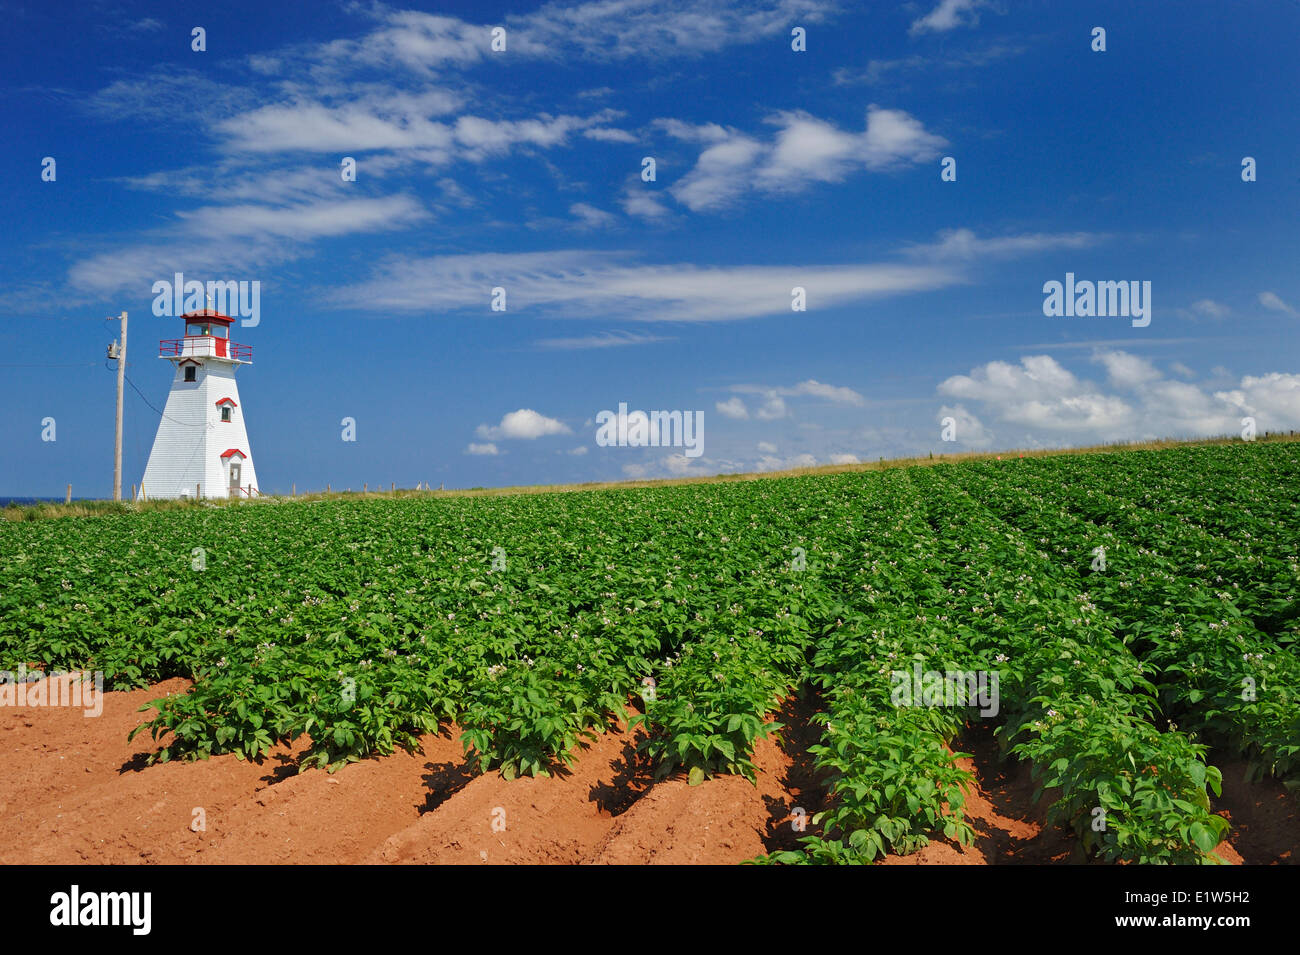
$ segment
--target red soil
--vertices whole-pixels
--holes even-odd
[[[258,765],[225,755],[204,761],[145,764],[157,745],[146,733],[127,743],[128,731],[149,718],[139,707],[162,695],[186,691],[186,681],[174,679],[145,690],[104,694],[103,715],[94,719],[68,708],[0,708],[0,863],[452,863],[733,864],[798,843],[791,810],[803,808],[810,832],[823,795],[805,748],[818,736],[807,703],[790,703],[782,714],[784,741],[761,740],[755,750],[756,785],[738,777],[719,777],[692,788],[682,778],[653,783],[635,748],[638,737],[623,730],[606,733],[581,753],[570,771],[548,777],[507,781],[495,773],[480,776],[466,761],[455,730],[421,739],[421,751],[362,761],[330,774],[316,769],[297,775],[294,764],[306,746],[280,747]],[[939,841],[910,856],[887,858],[885,864],[992,864],[1077,861],[1072,834],[1044,825],[1025,767],[998,761],[991,738],[963,740],[978,782],[966,805],[978,838],[970,848]],[[1221,853],[1232,862],[1294,862],[1300,817],[1295,799],[1274,783],[1244,784],[1240,767],[1226,766],[1222,809],[1235,826]]]

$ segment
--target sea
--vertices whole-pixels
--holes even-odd
[[[0,496],[0,508],[15,506],[26,507],[46,503],[65,503],[66,496],[50,497],[14,497]],[[72,497],[72,502],[76,502],[100,499]]]

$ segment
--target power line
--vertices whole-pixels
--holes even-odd
[[[143,394],[134,383],[127,376],[126,380],[131,387],[150,409],[162,416],[164,418],[185,427],[212,429],[213,425],[207,422],[199,424],[184,422],[166,415],[164,412],[156,408]]]
[[[214,426],[210,423],[206,422],[199,424],[184,422],[166,415],[165,412],[157,408],[153,405],[128,376],[125,376],[125,380],[141,399],[150,409],[164,418],[185,427],[200,428],[210,429]]]

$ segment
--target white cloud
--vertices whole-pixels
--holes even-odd
[[[767,399],[755,414],[759,420],[777,420],[786,417],[788,413],[787,407],[783,398],[779,396],[773,395]]]
[[[1097,352],[1093,360],[1105,365],[1111,384],[1122,389],[1130,390],[1153,381],[1162,377],[1161,373],[1146,359],[1121,351]]]
[[[670,211],[659,196],[648,188],[632,185],[626,190],[620,203],[626,214],[650,221],[659,220],[671,215]]]
[[[816,457],[809,453],[803,453],[796,455],[782,458],[774,455],[765,455],[751,465],[755,471],[762,472],[789,470],[797,468],[807,468],[816,467],[818,463]]]
[[[863,396],[850,388],[833,386],[811,379],[798,384],[787,392],[791,395],[811,395],[824,398],[833,402],[861,406],[865,404]],[[779,393],[788,393],[782,389]]]
[[[1244,376],[1238,389],[1225,392],[1216,392],[1215,397],[1226,402],[1245,413],[1259,417],[1257,424],[1260,430],[1291,430],[1300,429],[1300,374],[1279,373],[1275,372],[1260,376]]]
[[[694,459],[688,457],[679,453],[666,456],[663,463],[667,470],[674,476],[684,476],[690,473],[694,473],[692,467],[695,463]]]
[[[749,413],[747,408],[742,400],[736,396],[723,402],[716,402],[715,407],[718,412],[726,417],[741,420],[748,419]]]
[[[503,416],[498,426],[480,425],[475,431],[481,438],[531,440],[547,435],[572,433],[570,429],[560,421],[542,415],[531,409],[520,409]]]
[[[941,437],[945,418],[952,418],[953,443],[961,447],[978,449],[988,447],[992,444],[994,436],[979,419],[961,404],[954,406],[942,405],[936,417],[941,427]]]
[[[755,140],[738,134],[726,141],[710,146],[700,154],[693,169],[669,190],[676,199],[694,211],[701,211],[725,206],[749,189],[754,178],[755,168],[764,151],[763,145]]]
[[[276,61],[285,71],[333,78],[366,68],[380,67],[425,78],[454,69],[465,69],[501,55],[491,52],[491,26],[505,26],[508,56],[536,59],[609,61],[632,58],[660,60],[699,56],[735,45],[758,43],[787,34],[792,16],[802,23],[823,23],[838,5],[824,0],[712,0],[706,3],[664,3],[653,0],[591,0],[578,3],[548,2],[529,12],[506,15],[501,20],[477,25],[451,16],[376,6],[367,11],[376,21],[375,27],[360,38],[305,45],[282,52]]]
[[[585,203],[579,202],[571,205],[569,211],[571,215],[580,220],[581,224],[588,228],[605,228],[617,224],[618,219],[615,215]]]
[[[976,12],[980,7],[987,5],[987,0],[943,0],[929,13],[915,20],[908,31],[914,35],[926,32],[944,32],[962,26],[978,24],[978,16]]]
[[[583,130],[583,137],[597,141],[629,144],[638,142],[639,138],[627,131],[615,128],[601,127],[597,127]]]
[[[778,449],[776,445],[769,442],[758,442],[757,447],[758,450],[767,454],[773,454],[777,453]]]
[[[992,361],[973,370],[970,376],[952,376],[940,385],[940,392],[956,397],[985,401],[1007,402],[1039,399],[1074,393],[1078,390],[1079,384],[1075,376],[1048,355],[1022,357],[1020,367],[1001,361]]]
[[[830,455],[829,463],[835,465],[854,464],[861,463],[858,457],[852,454],[844,453],[838,453]]]
[[[409,94],[387,90],[334,105],[311,101],[268,104],[217,122],[214,131],[223,149],[239,153],[321,152],[355,156],[373,151],[400,151],[435,167],[459,160],[482,162],[524,146],[547,148],[564,144],[570,135],[605,121],[605,113],[589,117],[541,115],[524,120],[495,120],[466,114],[445,122],[432,117],[454,110],[458,102],[446,93]]]
[[[700,476],[717,473],[727,470],[736,470],[738,466],[731,462],[723,462],[713,461],[705,457],[691,458],[682,453],[671,453],[623,465],[621,469],[625,476],[635,479]]]
[[[494,443],[470,443],[467,447],[465,453],[471,455],[495,456],[501,453]]]
[[[1144,440],[1158,437],[1223,435],[1238,433],[1242,415],[1256,416],[1259,430],[1290,430],[1300,427],[1300,375],[1279,373],[1242,377],[1237,387],[1209,392],[1192,383],[1165,378],[1148,361],[1118,350],[1094,354],[1093,361],[1106,369],[1111,391],[1079,378],[1046,355],[1023,357],[1019,366],[997,360],[978,367],[969,374],[950,377],[939,386],[939,393],[979,404],[983,413],[995,419],[1025,429],[1015,434],[1000,433],[1003,443],[1035,444],[1051,439],[1065,444],[1098,441]],[[963,442],[972,425],[959,418],[958,436]],[[958,417],[958,412],[969,414],[961,404],[940,412]],[[1231,377],[1224,368],[1214,372],[1220,379]]]
[[[1231,315],[1231,309],[1227,306],[1210,299],[1206,298],[1195,301],[1190,307],[1195,314],[1212,319],[1221,319]]]
[[[881,171],[930,160],[948,143],[944,138],[926,131],[922,123],[905,112],[872,105],[868,107],[864,131],[851,133],[801,111],[778,112],[767,120],[779,129],[770,142],[712,124],[694,127],[676,120],[660,120],[655,124],[677,138],[706,145],[691,171],[669,189],[673,197],[696,213],[727,207],[750,189],[769,194],[798,192],[814,182],[838,182],[859,169]]]
[[[1270,291],[1265,291],[1258,294],[1258,300],[1261,305],[1268,309],[1285,313],[1294,317],[1300,316],[1300,312],[1279,297],[1277,294]]]
[[[970,376],[953,376],[941,383],[939,390],[942,395],[985,403],[1003,420],[1042,430],[1091,434],[1108,433],[1126,423],[1132,416],[1132,408],[1119,398],[1100,393],[1092,386],[1078,379],[1048,355],[1023,357],[1019,367],[996,360],[974,369]]]

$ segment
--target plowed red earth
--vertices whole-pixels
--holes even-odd
[[[809,819],[822,805],[806,748],[817,736],[804,704],[786,707],[784,742],[760,741],[756,749],[757,786],[737,777],[718,777],[693,788],[680,778],[654,783],[635,754],[636,737],[624,731],[607,733],[582,752],[570,772],[548,778],[505,780],[495,773],[480,776],[466,763],[456,730],[422,739],[421,752],[361,761],[331,774],[316,770],[297,775],[293,763],[305,746],[280,747],[259,765],[222,755],[206,761],[145,764],[158,745],[144,733],[128,744],[128,731],[149,717],[139,707],[160,696],[185,691],[185,680],[171,680],[145,690],[104,694],[103,715],[93,719],[67,708],[0,708],[0,863],[199,863],[732,864],[796,844],[792,810],[801,807]],[[966,807],[978,839],[969,848],[938,841],[912,855],[886,858],[886,864],[1005,864],[1079,861],[1072,834],[1045,824],[1025,767],[999,762],[991,736],[976,734],[962,742],[977,780]],[[1299,858],[1300,816],[1295,799],[1273,782],[1245,784],[1242,764],[1219,762],[1225,773],[1225,793],[1218,809],[1233,821],[1232,835],[1219,851],[1231,863],[1289,863]]]

